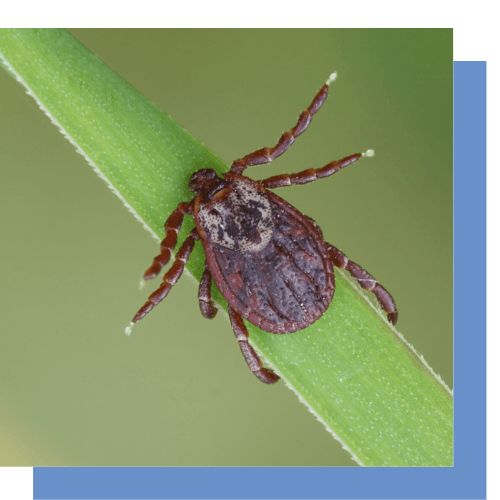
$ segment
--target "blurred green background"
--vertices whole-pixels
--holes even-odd
[[[197,285],[185,275],[162,305],[127,337],[122,332],[156,283],[139,292],[138,280],[157,252],[157,244],[70,145],[14,79],[0,69],[0,199],[2,223],[0,285],[0,465],[355,466],[348,454],[282,383],[270,387],[258,382],[248,369],[224,315],[205,321],[198,310]],[[282,132],[294,126],[297,118],[332,71],[340,73],[325,104],[306,133],[277,162],[249,170],[250,177],[257,178],[321,166],[334,159],[371,148],[377,156],[358,163],[331,178],[312,184],[277,190],[278,194],[318,222],[328,240],[376,276],[395,298],[400,314],[399,329],[451,388],[453,380],[452,295],[452,29],[350,30],[184,30],[76,29],[72,34],[131,84],[228,163],[260,147],[273,146]]]

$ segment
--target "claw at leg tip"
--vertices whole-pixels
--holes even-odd
[[[328,85],[336,80],[338,75],[336,71],[334,71],[328,78],[326,82],[327,86]]]
[[[362,156],[373,157],[375,155],[375,151],[371,149],[367,150],[366,152],[362,153]]]
[[[131,322],[128,327],[125,328],[125,333],[128,337],[132,333],[132,329],[134,325],[134,324],[135,323]]]
[[[145,284],[145,280],[143,279],[141,279],[139,283],[139,290],[142,290],[144,288]]]

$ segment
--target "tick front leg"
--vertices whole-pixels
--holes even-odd
[[[258,379],[267,384],[272,384],[278,381],[280,377],[276,375],[276,373],[271,370],[264,368],[261,361],[253,348],[248,341],[248,332],[245,326],[242,318],[233,308],[229,307],[228,311],[231,324],[235,335],[237,339],[242,353],[250,369]]]
[[[203,316],[208,319],[213,319],[217,313],[217,309],[214,304],[211,298],[211,289],[212,277],[210,272],[205,261],[205,270],[203,274],[202,278],[200,282],[198,296],[200,308]]]
[[[332,245],[327,243],[329,253],[333,263],[337,267],[347,270],[363,289],[370,291],[376,296],[383,310],[387,312],[387,318],[392,324],[396,324],[398,318],[398,314],[394,300],[387,290],[383,286],[379,284],[377,280],[359,265],[349,260],[345,254]]]
[[[364,153],[359,153],[348,156],[338,161],[333,161],[321,168],[317,169],[309,169],[293,174],[283,174],[274,176],[260,181],[260,184],[267,189],[271,189],[293,185],[297,185],[309,183],[328,176],[332,175],[342,169],[355,162],[363,156],[374,156],[374,150],[369,150]]]
[[[164,276],[162,284],[158,289],[149,296],[148,300],[140,310],[135,315],[127,331],[129,334],[133,324],[140,320],[165,298],[176,283],[182,274],[186,263],[194,247],[195,240],[200,239],[196,229],[193,229],[179,249],[175,256],[175,260],[172,266]]]
[[[336,79],[337,74],[333,73],[317,94],[308,108],[301,113],[297,123],[291,130],[284,132],[276,145],[272,148],[263,148],[234,161],[231,167],[231,172],[241,175],[247,167],[263,164],[271,162],[282,154],[294,143],[296,138],[306,130],[310,123],[314,114],[319,110],[328,95],[329,84]]]
[[[153,279],[157,277],[161,270],[170,260],[172,250],[174,249],[177,243],[177,236],[183,222],[185,215],[192,214],[194,205],[193,201],[180,203],[171,215],[169,216],[164,225],[166,237],[162,241],[160,245],[161,250],[159,255],[155,257],[151,266],[146,271],[143,276],[143,280]]]

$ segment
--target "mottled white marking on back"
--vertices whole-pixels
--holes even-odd
[[[259,252],[268,244],[272,237],[274,226],[270,202],[266,195],[261,191],[251,181],[238,179],[231,182],[232,191],[221,200],[213,200],[200,207],[197,218],[213,242],[225,247],[242,253],[249,252]]]

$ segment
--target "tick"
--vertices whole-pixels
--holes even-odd
[[[362,288],[374,294],[391,323],[396,324],[398,313],[392,296],[365,270],[332,245],[324,241],[322,232],[317,224],[270,190],[275,188],[309,183],[330,176],[365,156],[373,156],[373,150],[351,155],[317,169],[310,168],[295,174],[283,174],[256,181],[242,175],[247,167],[271,162],[284,153],[307,128],[328,95],[329,84],[337,78],[334,72],[314,98],[310,106],[301,113],[297,123],[291,130],[284,132],[276,145],[271,148],[263,148],[234,161],[229,171],[220,178],[213,169],[199,169],[190,178],[189,187],[196,195],[191,201],[180,203],[164,224],[166,236],[161,243],[161,251],[144,274],[143,280],[154,279],[169,261],[177,242],[177,236],[186,215],[194,216],[195,226],[177,252],[173,265],[164,276],[161,286],[149,296],[148,300],[135,316],[126,331],[129,335],[133,324],[141,319],[166,297],[180,277],[197,240],[201,241],[206,256],[205,267],[199,287],[198,298],[202,315],[209,320],[218,313],[211,298],[212,279],[228,303],[229,319],[243,355],[251,371],[264,383],[273,384],[279,379],[275,372],[265,367],[248,341],[248,333],[243,318],[265,331],[277,334],[291,333],[306,328],[321,317],[333,299],[335,288],[334,267],[346,269]]]

